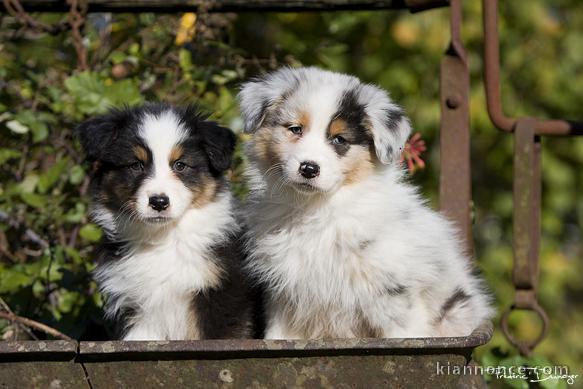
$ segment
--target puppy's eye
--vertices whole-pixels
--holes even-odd
[[[289,131],[296,135],[301,135],[303,130],[301,126],[295,125],[291,125],[293,126],[289,126],[288,129]]]
[[[173,165],[173,170],[178,171],[184,171],[187,165],[180,161],[175,161]]]
[[[129,166],[130,169],[137,172],[142,171],[144,170],[144,166],[143,162],[139,161],[134,163],[133,163],[130,165]]]
[[[343,145],[347,143],[346,139],[343,137],[339,135],[336,135],[332,140],[332,144],[335,145]]]

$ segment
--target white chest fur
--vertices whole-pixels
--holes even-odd
[[[127,340],[178,339],[196,338],[198,334],[196,322],[192,308],[194,293],[220,284],[222,268],[210,256],[210,247],[222,241],[235,224],[230,208],[230,197],[226,196],[216,202],[199,209],[191,209],[174,225],[165,227],[154,233],[147,231],[134,232],[134,240],[130,240],[124,250],[123,258],[100,265],[96,271],[95,276],[108,301],[106,308],[107,314],[113,316],[127,309],[132,309],[132,317],[128,323],[130,329],[123,338]]]
[[[439,313],[440,307],[455,283],[467,284],[465,260],[457,248],[454,234],[445,220],[423,205],[412,187],[400,183],[398,172],[388,171],[352,187],[343,189],[318,204],[299,203],[293,195],[288,200],[269,194],[259,196],[248,212],[250,233],[254,245],[249,268],[269,285],[270,299],[267,338],[281,338],[352,337],[371,333],[375,336],[428,336],[435,332],[430,323]],[[363,326],[373,331],[362,331]]]

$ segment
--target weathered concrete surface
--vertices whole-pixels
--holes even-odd
[[[83,361],[133,359],[161,359],[202,358],[223,359],[237,357],[248,357],[259,356],[263,357],[284,356],[337,355],[388,354],[405,354],[442,353],[458,351],[469,355],[473,349],[488,342],[492,335],[492,324],[488,322],[476,329],[471,335],[466,337],[410,338],[403,339],[397,338],[338,339],[320,340],[266,340],[250,339],[242,340],[236,339],[222,340],[180,341],[153,341],[131,342],[116,341],[94,342],[80,342],[80,355]]]
[[[85,363],[86,368],[94,389],[108,389],[113,387],[162,388],[293,388],[434,388],[460,388],[462,376],[437,374],[437,363],[464,366],[467,362],[464,356],[454,355],[388,355],[276,358],[256,358],[217,360],[145,361],[138,362],[128,361]]]
[[[78,342],[72,341],[20,341],[10,342],[0,342],[0,389],[15,388],[19,389],[38,388],[48,388],[52,389],[67,388],[89,388],[82,365],[74,361],[77,355]]]
[[[85,374],[81,365],[72,361],[37,361],[33,362],[10,362],[0,363],[0,389],[27,389],[31,388],[48,389],[89,388],[85,378]]]
[[[15,358],[23,357],[27,356],[31,358],[41,358],[42,356],[49,357],[53,359],[70,360],[74,358],[77,352],[78,342],[74,341],[67,341],[55,340],[53,341],[0,341],[0,361],[4,360],[12,360]]]
[[[0,389],[15,388],[140,388],[259,388],[360,388],[371,389],[380,387],[401,388],[483,388],[481,377],[447,374],[438,366],[464,366],[468,364],[473,349],[488,342],[492,333],[492,323],[487,323],[468,337],[448,338],[299,340],[295,341],[245,340],[220,340],[153,342],[122,342],[118,341],[98,342],[52,341],[30,342],[0,342]]]

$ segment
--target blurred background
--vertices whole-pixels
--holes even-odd
[[[177,104],[196,103],[212,114],[213,118],[239,132],[242,126],[235,98],[240,83],[251,76],[283,66],[314,65],[351,74],[386,88],[397,102],[404,106],[427,146],[424,169],[417,169],[410,178],[436,206],[438,189],[439,64],[449,40],[448,9],[439,9],[413,15],[405,11],[310,13],[183,14],[169,15],[91,14],[84,30],[83,44],[88,48],[89,71],[75,71],[77,58],[69,32],[52,35],[26,28],[6,13],[0,14],[0,299],[1,309],[42,322],[74,338],[105,339],[110,335],[101,315],[102,300],[89,273],[94,268],[91,253],[102,232],[87,220],[87,167],[71,132],[84,118],[107,111],[107,107],[161,100]],[[583,138],[543,138],[543,195],[541,255],[540,300],[552,320],[549,334],[529,360],[518,356],[498,330],[488,345],[477,351],[478,360],[486,365],[548,364],[569,366],[574,374],[583,374],[583,353]],[[577,0],[534,0],[527,2],[510,1],[500,4],[500,30],[504,105],[511,116],[583,118],[583,4]],[[499,311],[512,303],[512,137],[496,130],[487,118],[482,80],[482,26],[480,1],[464,1],[463,38],[468,51],[471,73],[472,166],[476,259],[493,292]],[[4,339],[47,338],[42,332],[30,331],[0,318],[0,336]],[[512,315],[511,325],[522,337],[536,337],[541,325],[532,315]],[[247,193],[241,175],[245,160],[239,149],[232,174],[234,192],[243,199]],[[57,23],[66,16],[62,14],[34,14],[44,23]],[[520,380],[495,381],[491,384],[525,388],[529,385]],[[541,382],[541,387],[564,387],[565,381]]]

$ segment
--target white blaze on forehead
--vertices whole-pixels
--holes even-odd
[[[140,130],[140,135],[152,153],[154,172],[155,177],[162,174],[166,171],[170,172],[170,165],[169,157],[174,147],[184,141],[187,137],[187,132],[175,114],[171,111],[166,111],[157,116],[149,114],[143,118]]]
[[[337,113],[338,108],[337,103],[339,91],[333,86],[327,86],[329,87],[324,87],[315,93],[308,93],[305,100],[306,102],[307,112],[309,112],[309,117],[310,121],[309,126],[312,131],[317,132],[323,131],[324,135],[334,115]]]
[[[340,104],[345,93],[356,91],[360,84],[356,78],[347,75],[318,70],[314,68],[308,68],[303,71],[306,81],[300,83],[299,89],[293,94],[291,99],[305,112],[309,114],[310,121],[309,126],[312,132],[316,131],[326,133],[330,123],[341,108]]]
[[[188,207],[192,199],[192,193],[172,171],[170,157],[174,147],[186,140],[188,136],[188,131],[180,122],[178,117],[171,111],[166,111],[156,116],[149,114],[144,117],[141,124],[140,134],[152,154],[152,169],[148,178],[144,180],[136,196],[138,212],[145,217],[151,217],[164,216],[176,218],[182,215]],[[155,211],[149,205],[149,198],[155,195],[166,195],[169,200],[169,207],[162,212]]]

